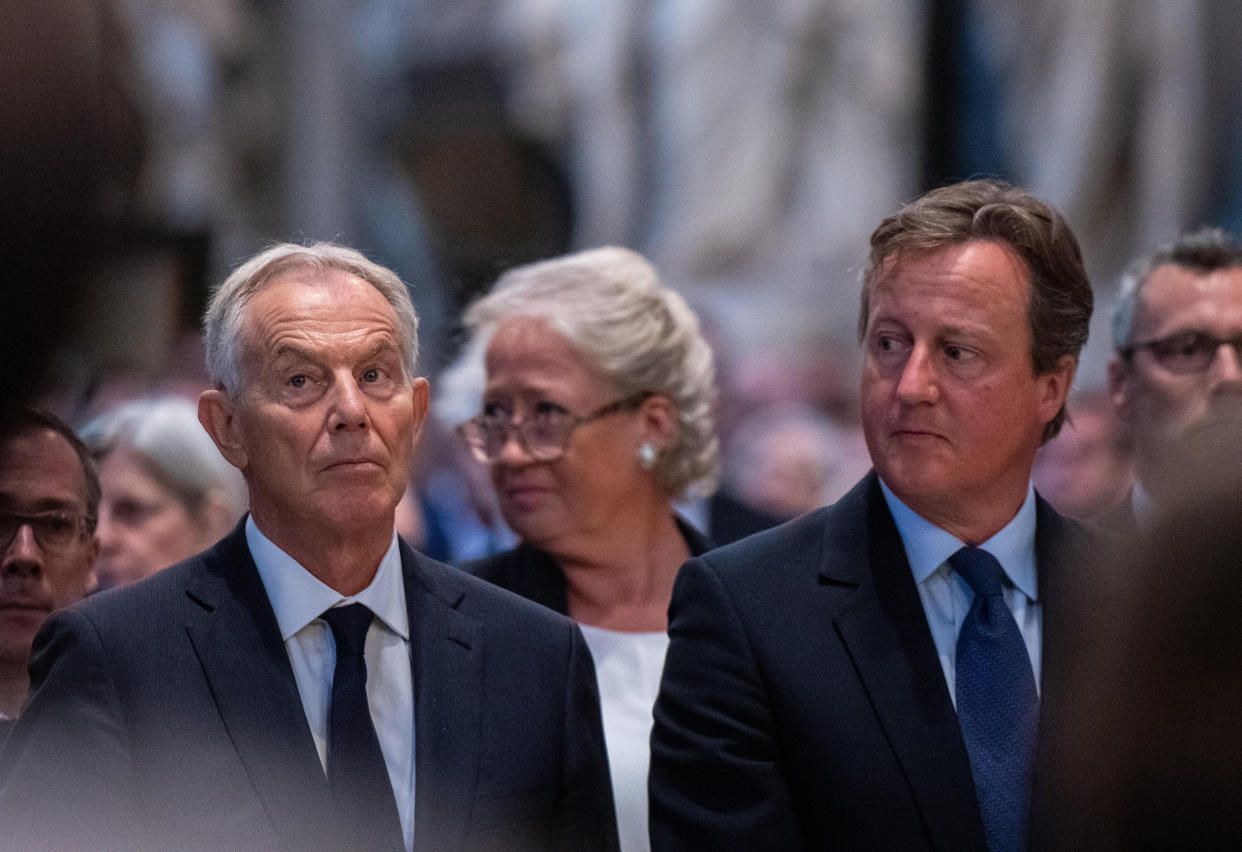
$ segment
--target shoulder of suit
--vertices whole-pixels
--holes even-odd
[[[1076,552],[1086,555],[1096,552],[1107,552],[1123,545],[1126,539],[1121,531],[1095,521],[1085,521],[1060,513],[1040,496],[1038,507],[1037,523],[1053,523],[1060,540],[1060,544]]]
[[[709,565],[719,573],[750,572],[758,565],[774,568],[818,565],[822,555],[825,538],[831,531],[835,508],[830,506],[816,510],[775,527],[751,535],[708,551],[694,559]]]
[[[710,551],[697,559],[723,578],[733,576],[743,581],[773,583],[782,577],[799,578],[819,572],[829,560],[855,557],[860,542],[868,535],[875,508],[883,506],[883,498],[874,474],[868,473],[834,504],[815,510],[779,526],[763,531]]]

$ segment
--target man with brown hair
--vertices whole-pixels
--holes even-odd
[[[1091,312],[1092,296],[1076,240],[1061,215],[1019,188],[977,180],[932,191],[885,220],[873,234],[861,305],[863,425],[874,470],[840,501],[784,526],[691,560],[681,570],[670,609],[670,644],[655,716],[650,784],[653,849],[1023,849],[1028,836],[1040,701],[1055,701],[1058,667],[1065,656],[1060,601],[1070,554],[1090,543],[1083,529],[1059,515],[1032,491],[1030,474],[1035,451],[1059,429]]]
[[[95,584],[93,565],[99,546],[94,533],[100,499],[100,479],[90,453],[69,428],[51,415],[25,407],[0,406],[0,744],[25,700],[29,686],[27,663],[35,633],[53,610],[80,600]]]

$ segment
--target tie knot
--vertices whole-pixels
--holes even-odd
[[[950,564],[957,573],[964,578],[976,595],[992,596],[1002,594],[1004,572],[998,560],[987,551],[968,546],[962,548],[949,558]]]
[[[326,621],[333,633],[337,648],[337,657],[357,655],[362,655],[365,645],[365,637],[373,618],[373,613],[363,604],[355,603],[341,607],[333,607],[324,612],[321,617]]]

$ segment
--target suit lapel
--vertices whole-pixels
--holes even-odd
[[[1039,567],[1039,593],[1043,615],[1043,654],[1040,722],[1032,812],[1031,849],[1078,848],[1085,840],[1076,833],[1084,828],[1070,821],[1091,809],[1082,799],[1064,800],[1067,791],[1082,792],[1078,779],[1062,775],[1063,757],[1050,750],[1055,745],[1074,741],[1066,732],[1082,731],[1081,707],[1068,705],[1062,698],[1072,677],[1083,672],[1079,661],[1098,657],[1098,635],[1091,628],[1094,616],[1109,611],[1110,599],[1120,585],[1111,574],[1099,574],[1106,547],[1116,550],[1124,545],[1121,539],[1099,528],[1090,531],[1076,522],[1061,516],[1041,498],[1038,502],[1036,548]]]
[[[478,623],[458,610],[467,593],[448,572],[402,545],[405,590],[410,617],[411,647],[415,701],[415,849],[427,851],[462,847],[479,772],[482,695],[482,634]]]
[[[843,499],[829,521],[824,565],[820,573],[820,584],[858,586],[850,601],[835,615],[834,624],[850,656],[918,804],[935,848],[984,849],[985,841],[968,759],[939,661],[898,531],[885,503],[875,474],[870,474]]]
[[[1087,640],[1082,631],[1068,631],[1070,609],[1088,603],[1075,597],[1094,590],[1083,584],[1074,582],[1073,574],[1096,541],[1081,525],[1060,515],[1045,501],[1037,495],[1036,557],[1039,568],[1038,581],[1043,623],[1044,669],[1040,694],[1045,696],[1050,685],[1055,696],[1058,686],[1059,662],[1072,658],[1075,647],[1067,643]]]
[[[228,537],[202,557],[204,570],[186,592],[202,609],[186,626],[221,716],[262,804],[285,846],[291,849],[334,848],[331,799],[276,620],[239,525]]]

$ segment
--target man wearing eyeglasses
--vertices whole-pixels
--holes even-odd
[[[89,452],[66,425],[49,415],[26,407],[0,407],[0,744],[25,700],[28,688],[27,662],[34,636],[52,610],[80,600],[94,584],[93,563],[99,548],[94,532],[100,496],[99,476]]]
[[[1108,368],[1109,389],[1118,413],[1132,434],[1136,483],[1129,500],[1107,519],[1112,526],[1131,527],[1175,496],[1185,483],[1185,467],[1209,434],[1242,421],[1242,262],[1242,246],[1219,229],[1206,228],[1188,234],[1136,262],[1124,276],[1112,320],[1116,352]]]

